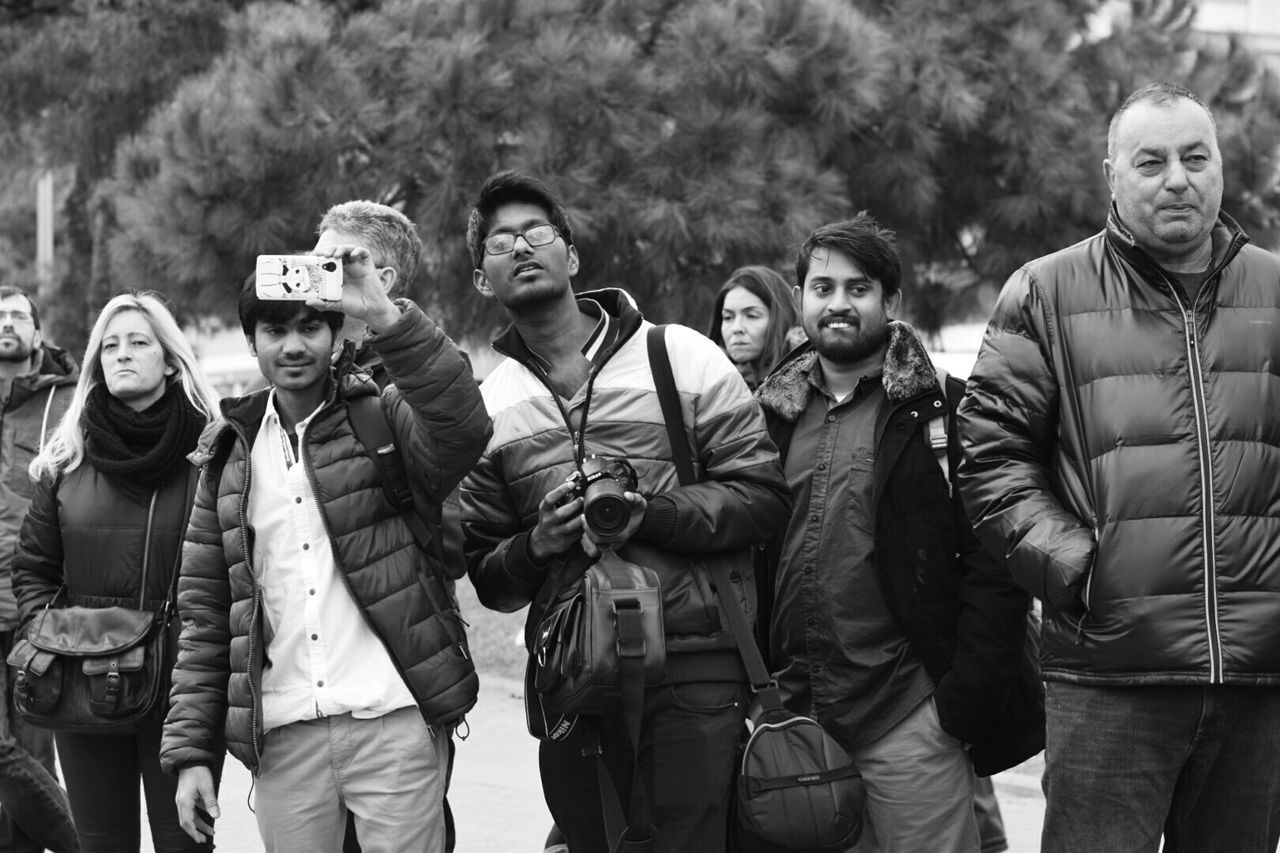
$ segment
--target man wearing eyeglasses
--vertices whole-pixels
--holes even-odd
[[[513,323],[493,344],[505,357],[480,386],[494,424],[494,436],[462,488],[462,520],[468,572],[483,605],[506,613],[528,606],[527,641],[551,601],[572,586],[606,547],[659,574],[666,634],[666,678],[645,688],[639,749],[640,777],[650,808],[657,851],[723,851],[734,756],[750,688],[721,607],[744,607],[754,619],[754,585],[747,552],[785,522],[789,509],[788,490],[760,412],[738,371],[714,343],[683,325],[666,328],[666,343],[700,482],[680,486],[647,355],[647,323],[625,291],[604,288],[575,295],[570,283],[581,267],[565,208],[542,182],[516,172],[500,172],[485,181],[470,219],[467,236],[478,292],[501,302]],[[633,755],[622,712],[581,717],[543,734],[540,761],[545,800],[571,851],[612,850],[617,837],[606,831],[596,751],[625,811],[632,801]],[[604,537],[584,522],[583,500],[567,480],[590,454],[630,461],[638,474],[638,487],[623,494],[631,513],[620,533]],[[705,563],[734,559],[734,589],[713,591]],[[632,825],[628,839],[641,838],[648,828]]]
[[[31,499],[31,485],[27,469],[46,437],[58,424],[68,406],[78,375],[78,366],[64,350],[43,343],[38,308],[25,291],[15,286],[0,287],[0,522],[0,654],[7,658],[19,620],[8,568],[17,549],[18,534]],[[11,671],[7,666],[0,680],[0,837],[0,851],[79,850],[65,795],[56,781],[52,732],[27,726],[11,709]]]

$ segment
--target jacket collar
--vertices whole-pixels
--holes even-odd
[[[575,297],[579,300],[591,299],[600,304],[604,311],[617,319],[619,325],[615,340],[594,359],[597,365],[603,365],[642,325],[643,317],[632,297],[624,290],[617,288],[604,288],[580,293]],[[492,343],[492,347],[498,352],[526,366],[530,365],[534,359],[532,352],[528,349],[515,326],[510,324]]]
[[[223,441],[228,440],[236,433],[235,426],[252,441],[264,416],[271,389],[267,387],[244,396],[223,398],[220,403],[221,416],[210,421],[202,432],[196,448],[187,458],[194,464],[200,467],[213,459]],[[380,394],[378,387],[367,374],[357,370],[341,370],[330,372],[329,394],[322,411],[329,409],[340,399],[345,400],[368,395]]]
[[[40,348],[39,364],[34,372],[14,378],[8,404],[9,408],[16,408],[26,399],[36,393],[51,386],[71,385],[77,381],[79,374],[79,367],[72,357],[63,349],[43,343]]]
[[[911,326],[903,321],[890,321],[889,326],[889,341],[884,361],[882,383],[888,400],[894,404],[902,403],[929,392],[938,390],[938,376],[926,350]],[[818,359],[816,350],[809,344],[796,350],[765,379],[755,395],[764,408],[788,422],[794,422],[805,410],[815,390],[808,376]]]
[[[1109,210],[1106,227],[1107,240],[1114,249],[1145,276],[1162,282],[1167,278],[1167,274],[1138,243],[1133,234],[1120,218],[1117,208],[1113,200]],[[1212,255],[1209,267],[1210,279],[1214,276],[1233,259],[1250,239],[1239,224],[1225,212],[1220,211],[1215,225],[1211,233]]]

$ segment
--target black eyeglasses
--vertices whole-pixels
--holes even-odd
[[[510,253],[514,250],[516,238],[523,237],[529,246],[534,248],[550,244],[561,234],[554,226],[548,224],[532,226],[517,234],[509,233],[494,234],[486,238],[483,242],[485,253],[489,255],[501,255]]]

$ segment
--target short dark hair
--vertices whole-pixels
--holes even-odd
[[[1198,105],[1204,110],[1216,132],[1216,123],[1212,111],[1197,94],[1182,85],[1168,81],[1154,81],[1141,87],[1130,94],[1112,116],[1108,129],[1107,146],[1107,157],[1112,160],[1115,156],[1116,135],[1118,125],[1123,115],[1131,108],[1140,103],[1149,103],[1156,106],[1163,106],[1184,98]]]
[[[421,239],[412,221],[401,211],[380,203],[364,200],[355,200],[334,205],[323,216],[317,228],[317,235],[331,229],[355,235],[367,243],[374,256],[373,260],[376,266],[390,267],[397,272],[395,292],[400,293],[411,284],[418,268],[423,249]]]
[[[475,269],[482,268],[484,254],[483,243],[488,234],[493,214],[502,205],[512,203],[527,203],[539,206],[547,213],[548,220],[560,233],[566,245],[572,245],[573,241],[567,212],[557,196],[543,183],[537,179],[514,170],[505,170],[492,175],[484,182],[469,217],[466,236],[467,246]]]
[[[901,261],[896,248],[896,236],[894,232],[881,226],[875,218],[865,211],[861,211],[853,218],[821,226],[809,235],[799,249],[796,261],[796,283],[802,292],[813,252],[820,248],[839,252],[857,263],[866,275],[879,281],[886,297],[896,294],[901,286]]]
[[[310,307],[299,301],[281,300],[261,300],[256,295],[256,273],[250,273],[244,282],[238,302],[238,312],[241,325],[246,337],[252,339],[258,322],[273,323],[285,323],[297,317],[307,317],[312,315],[322,318],[336,336],[346,317],[342,312],[332,311],[320,311]]]
[[[36,330],[40,330],[40,322],[38,305],[28,292],[22,287],[11,285],[0,286],[0,299],[5,299],[14,296],[22,296],[29,302],[30,309],[33,325]]]

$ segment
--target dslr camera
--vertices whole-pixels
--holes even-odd
[[[591,455],[584,459],[580,468],[570,479],[574,484],[574,490],[565,500],[582,497],[584,519],[596,534],[606,537],[617,535],[625,529],[630,519],[631,509],[624,497],[624,492],[637,490],[638,476],[630,462],[622,458]]]

